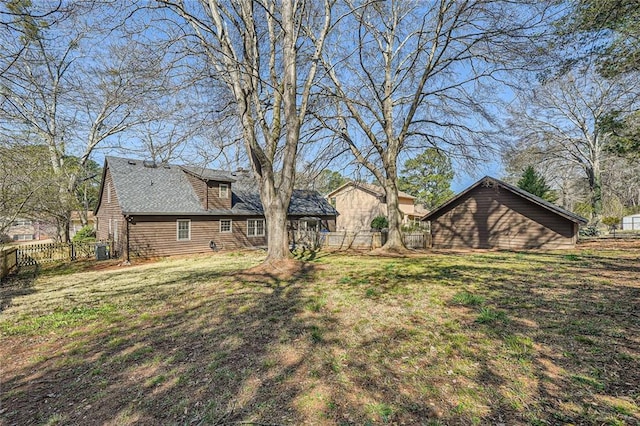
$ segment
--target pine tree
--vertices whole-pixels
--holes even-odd
[[[450,187],[451,182],[454,176],[454,172],[450,158],[434,148],[428,148],[424,152],[417,156],[406,161],[403,168],[402,173],[398,180],[398,189],[407,193],[417,198],[417,202],[423,204],[427,209],[432,210],[451,198],[454,194]]]
[[[550,202],[554,202],[557,198],[554,191],[548,186],[544,177],[536,172],[533,166],[528,166],[524,171],[522,176],[517,183],[517,187]]]

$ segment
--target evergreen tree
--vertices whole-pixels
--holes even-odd
[[[517,187],[550,202],[554,202],[557,198],[554,192],[547,184],[545,179],[535,171],[534,167],[530,165],[525,169],[521,178],[517,183]]]
[[[325,195],[333,191],[348,182],[349,180],[343,176],[338,172],[327,169],[323,169],[317,177],[315,181],[315,188],[320,194]]]
[[[429,148],[416,157],[406,161],[398,181],[398,189],[416,197],[418,203],[424,204],[427,209],[431,210],[445,202],[455,194],[449,187],[454,176],[453,168],[450,159],[442,153],[434,148]]]

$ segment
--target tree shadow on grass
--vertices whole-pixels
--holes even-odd
[[[313,267],[304,267],[300,274],[288,280],[270,277],[225,276],[231,281],[218,283],[210,272],[200,277],[196,274],[188,277],[189,281],[211,281],[193,293],[185,292],[171,299],[171,303],[150,312],[123,310],[123,317],[112,323],[97,322],[73,329],[73,339],[63,336],[64,329],[57,330],[58,335],[35,361],[24,364],[14,361],[17,367],[4,377],[2,399],[3,415],[10,424],[37,424],[55,421],[67,424],[168,424],[217,424],[246,421],[295,423],[299,417],[295,402],[300,391],[297,376],[301,366],[319,338],[314,333],[320,328],[329,329],[331,321],[319,325],[299,315],[304,308],[303,280],[314,275]],[[157,283],[155,289],[164,294],[163,284],[170,292],[172,277],[165,283]],[[113,293],[114,298],[124,297]]]
[[[549,278],[548,256],[523,256],[529,268],[514,269],[508,253],[457,264],[450,261],[423,265],[433,260],[383,260],[368,272],[355,271],[358,262],[346,264],[350,280],[340,281],[329,267],[306,264],[289,278],[266,271],[169,271],[136,297],[135,288],[101,288],[119,309],[119,317],[53,330],[56,338],[47,333],[42,351],[29,353],[38,359],[25,361],[10,359],[11,371],[3,379],[2,414],[9,424],[69,423],[136,424],[230,424],[234,422],[344,424],[386,423],[495,424],[561,423],[600,424],[616,418],[637,424],[639,416],[622,414],[624,401],[637,401],[640,326],[633,315],[638,301],[638,286],[632,284],[600,282],[613,266],[594,261],[585,266],[582,259],[565,258],[554,266],[572,271]],[[456,306],[436,297],[439,292],[450,294],[463,289],[484,297],[481,306]],[[506,319],[482,323],[475,321],[482,308],[505,313]],[[634,264],[620,261],[618,271],[632,275]],[[144,272],[127,271],[133,281],[144,279]],[[331,300],[331,288],[336,288],[344,304]],[[420,294],[420,283],[430,283],[428,293]],[[581,276],[580,272],[593,268],[593,274]],[[121,277],[110,272],[107,281]],[[438,305],[427,303],[433,296]]]
[[[374,335],[347,349],[342,368],[349,372],[347,379],[334,379],[331,399],[335,405],[332,419],[349,424],[361,424],[365,422],[414,422],[431,419],[437,424],[479,423],[484,424],[592,424],[639,423],[637,384],[640,380],[640,348],[637,339],[640,329],[637,307],[640,303],[640,289],[636,273],[637,263],[630,259],[585,258],[549,253],[540,254],[522,253],[522,264],[514,265],[514,253],[478,254],[473,262],[419,258],[410,265],[394,261],[358,272],[347,269],[347,275],[336,282],[342,293],[371,301],[367,309],[378,312],[372,305],[381,306],[390,311],[402,300],[409,313],[422,303],[419,282],[428,283],[428,297],[437,297],[438,288],[454,293],[461,290],[480,297],[467,307],[445,300],[445,306],[457,311],[453,316],[454,328],[448,330],[446,324],[432,325],[443,318],[427,311],[417,317],[405,314],[403,322],[373,321],[381,329],[370,331]],[[365,316],[355,323],[369,324]],[[430,266],[419,267],[420,262],[432,262]],[[483,311],[490,318],[480,321]],[[329,369],[322,376],[331,377]]]
[[[12,305],[14,299],[19,297],[28,295],[35,292],[34,285],[35,280],[38,274],[38,266],[32,267],[23,267],[17,272],[3,278],[0,284],[0,313]]]
[[[509,348],[519,341],[530,341],[532,345],[526,362],[530,363],[537,386],[531,398],[534,403],[527,418],[522,416],[521,421],[544,421],[550,424],[562,423],[597,424],[616,422],[639,423],[637,383],[640,383],[640,344],[636,338],[640,333],[640,317],[637,312],[640,301],[640,287],[637,280],[639,269],[637,262],[631,259],[618,259],[576,255],[526,253],[528,262],[539,262],[541,274],[512,271],[508,280],[499,276],[487,282],[477,293],[485,296],[491,306],[504,311],[509,319],[508,324],[497,323],[485,328],[487,334],[501,340],[503,345]],[[493,419],[505,410],[499,410],[486,418]],[[558,275],[557,267],[567,269]],[[549,263],[549,256],[557,258]]]

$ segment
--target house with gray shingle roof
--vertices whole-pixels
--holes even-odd
[[[124,255],[159,256],[208,252],[219,249],[233,249],[247,247],[266,247],[268,231],[257,186],[251,174],[245,171],[231,172],[196,167],[154,163],[145,161],[106,156],[99,201],[95,211],[97,222],[97,237],[102,240],[113,240],[116,251]],[[294,190],[289,209],[289,225],[292,241],[299,237],[298,230],[312,231],[335,230],[336,210],[316,191]]]

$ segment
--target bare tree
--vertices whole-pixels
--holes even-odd
[[[26,212],[34,212],[34,206],[41,197],[43,188],[50,184],[50,175],[40,167],[40,163],[37,159],[46,155],[45,147],[29,147],[19,146],[7,147],[4,143],[0,145],[0,234],[3,234],[15,219],[21,216]]]
[[[3,48],[0,57],[2,64],[0,68],[0,74],[6,72],[20,57],[24,50],[24,45],[16,45],[10,41],[18,37],[31,37],[33,33],[38,31],[39,21],[46,19],[50,23],[56,22],[63,19],[67,16],[67,11],[60,0],[56,2],[49,2],[37,11],[35,11],[29,8],[29,3],[22,0],[9,0],[0,4],[0,44]]]
[[[602,124],[612,110],[624,114],[637,110],[640,99],[638,79],[627,76],[619,76],[606,79],[587,69],[579,73],[573,72],[558,77],[534,87],[526,93],[521,93],[511,109],[512,118],[511,127],[519,139],[515,149],[532,148],[539,153],[538,158],[554,170],[573,169],[575,174],[580,173],[587,183],[589,212],[592,223],[598,223],[603,213],[603,172],[605,161],[612,155],[607,149],[611,134],[606,131]]]
[[[545,18],[545,8],[525,1],[463,1],[441,0],[433,2],[396,1],[345,2],[349,15],[341,21],[340,37],[334,37],[323,59],[327,75],[326,91],[335,99],[333,114],[329,113],[325,122],[346,144],[355,158],[371,172],[385,189],[388,210],[389,234],[384,250],[404,250],[400,228],[402,216],[399,209],[397,181],[399,156],[407,150],[433,147],[446,152],[451,156],[478,161],[491,149],[491,143],[496,135],[492,132],[497,90],[491,88],[506,72],[524,65],[516,52],[526,44],[531,44],[531,36]]]
[[[241,127],[244,144],[258,185],[267,223],[268,251],[266,263],[277,262],[290,257],[287,234],[287,214],[294,185],[300,133],[307,119],[308,107],[312,96],[319,60],[331,23],[332,0],[326,0],[322,3],[306,1],[282,0],[183,1],[159,0],[191,26],[193,36],[200,44],[216,77],[225,83],[235,102],[235,115]]]
[[[171,102],[175,79],[171,74],[163,52],[140,48],[128,35],[100,24],[122,21],[122,11],[92,3],[71,4],[65,11],[65,19],[47,23],[45,15],[38,12],[40,5],[29,6],[24,2],[24,14],[44,16],[38,20],[18,22],[24,30],[11,40],[21,51],[20,57],[4,59],[0,68],[7,70],[0,75],[1,108],[0,129],[8,141],[47,145],[49,155],[48,165],[53,171],[52,185],[58,183],[57,199],[59,210],[56,216],[62,222],[60,239],[68,240],[71,211],[79,207],[76,193],[84,174],[84,170],[95,150],[107,140],[114,140],[139,126],[166,119],[175,110]],[[114,14],[113,19],[108,19],[106,14]]]

